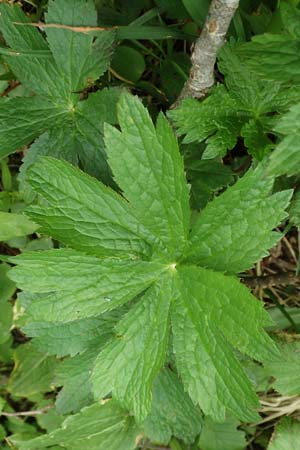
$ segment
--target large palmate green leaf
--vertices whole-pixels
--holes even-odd
[[[7,155],[30,143],[44,132],[48,132],[48,137],[39,153],[46,154],[54,154],[73,163],[79,163],[88,171],[106,181],[110,178],[105,160],[104,145],[101,131],[104,120],[110,122],[109,116],[104,112],[108,109],[114,112],[117,96],[114,90],[109,91],[103,96],[98,92],[90,95],[87,101],[80,101],[80,92],[89,86],[105,72],[109,63],[115,34],[111,31],[98,31],[90,34],[76,32],[63,26],[97,26],[97,14],[92,0],[54,0],[49,2],[46,18],[46,40],[38,29],[30,25],[29,20],[18,6],[0,5],[0,29],[9,47],[3,53],[3,58],[10,66],[14,74],[28,90],[31,95],[34,91],[35,96],[23,98],[0,99],[0,117],[3,116],[4,126],[1,127],[0,135],[1,157]],[[63,127],[63,137],[71,140],[70,145],[65,145],[65,140],[56,136]],[[29,152],[28,157],[30,163],[34,161]]]
[[[170,360],[171,350],[166,356],[168,344],[174,352],[174,360],[184,387],[193,401],[215,420],[224,420],[226,410],[246,421],[256,420],[258,402],[252,385],[239,362],[236,349],[263,362],[277,357],[276,347],[263,329],[270,321],[262,306],[236,278],[226,274],[238,272],[250,267],[280,239],[280,234],[271,231],[284,217],[291,193],[287,191],[272,196],[273,178],[267,175],[263,166],[259,166],[206,206],[191,225],[186,182],[181,159],[175,139],[164,117],[159,115],[156,128],[152,124],[148,114],[136,97],[123,93],[118,108],[121,131],[107,127],[105,137],[110,164],[116,181],[122,190],[122,196],[64,162],[44,157],[28,171],[28,182],[39,197],[39,205],[28,208],[27,212],[47,233],[76,250],[65,248],[19,255],[11,260],[17,265],[10,275],[24,291],[21,303],[25,311],[25,331],[37,341],[37,345],[46,350],[46,340],[54,333],[53,341],[47,348],[58,355],[57,340],[62,336],[62,354],[80,354],[64,362],[60,378],[64,387],[61,395],[61,411],[73,411],[91,401],[91,388],[97,400],[110,395],[133,414],[137,422],[142,423],[152,409],[152,388],[165,362]],[[161,420],[166,420],[170,431],[186,440],[184,416],[168,422],[170,404],[165,413],[161,410]],[[81,348],[77,336],[84,322],[87,327],[85,342]],[[106,314],[120,314],[114,327],[113,321],[105,325]],[[94,335],[94,327],[97,319],[102,320],[103,331]],[[75,338],[67,347],[67,339],[72,332]],[[76,395],[76,385],[83,385]],[[126,303],[126,311],[119,310]]]

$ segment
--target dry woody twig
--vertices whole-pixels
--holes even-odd
[[[183,99],[191,97],[199,99],[205,96],[210,88],[214,83],[214,67],[218,51],[223,44],[230,23],[239,4],[239,0],[212,0],[207,18],[200,36],[195,43],[191,58],[192,65],[189,77],[173,107],[177,107]]]

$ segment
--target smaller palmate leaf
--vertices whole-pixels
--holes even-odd
[[[54,0],[49,3],[47,18],[55,25],[46,28],[50,49],[46,41],[37,28],[27,25],[30,21],[18,6],[1,5],[0,12],[0,28],[8,45],[12,48],[12,52],[7,52],[3,57],[11,67],[14,73],[29,89],[53,99],[56,103],[60,101],[68,102],[77,97],[76,92],[86,87],[87,81],[92,82],[101,75],[107,67],[110,59],[114,33],[110,31],[97,32],[99,36],[95,39],[95,35],[72,31],[64,28],[64,25],[75,26],[94,26],[98,20],[93,0],[74,0],[70,2],[66,0]]]
[[[96,403],[83,409],[77,414],[69,417],[63,422],[62,427],[48,434],[20,443],[20,450],[39,450],[57,445],[62,446],[67,450],[81,450],[84,448],[91,450],[134,450],[136,447],[136,440],[139,431],[135,425],[133,419],[125,412],[113,401],[109,401],[104,404]]]
[[[186,135],[183,142],[205,141],[207,145],[202,159],[219,156],[223,157],[227,151],[234,147],[239,136],[245,137],[244,142],[249,149],[249,153],[259,160],[263,159],[264,155],[269,152],[272,147],[272,143],[267,134],[273,132],[274,125],[278,121],[279,115],[274,113],[285,112],[290,105],[299,100],[300,90],[296,87],[290,88],[274,82],[260,79],[255,72],[250,71],[242,64],[235,51],[235,47],[229,44],[220,51],[219,68],[225,76],[226,89],[224,85],[219,85],[212,89],[209,96],[201,102],[189,99],[185,101],[176,109],[169,113],[175,124],[179,128],[178,133]]]
[[[253,388],[242,367],[234,354],[233,349],[220,331],[217,326],[205,312],[198,297],[194,297],[191,291],[192,281],[178,272],[176,284],[177,289],[176,300],[173,304],[172,311],[173,344],[176,357],[176,362],[179,373],[192,399],[200,405],[205,414],[209,415],[216,421],[221,422],[225,420],[226,409],[244,421],[255,421],[259,417],[255,411],[259,404]],[[214,301],[213,299],[205,300]]]
[[[37,28],[32,26],[30,21],[18,6],[0,5],[0,30],[10,48],[3,50],[3,58],[10,66],[14,74],[28,90],[30,96],[33,92],[38,95],[34,98],[12,99],[7,103],[0,104],[0,117],[3,109],[7,105],[9,114],[5,110],[4,125],[0,131],[0,156],[7,155],[27,144],[46,131],[50,131],[48,140],[44,141],[42,154],[55,154],[59,153],[59,157],[81,165],[85,170],[107,182],[111,180],[106,162],[102,133],[103,123],[107,116],[102,116],[101,93],[90,94],[87,101],[80,101],[81,91],[91,85],[107,68],[113,48],[114,35],[112,31],[97,31],[97,37],[91,33],[87,34],[70,29],[74,26],[96,25],[97,15],[93,0],[55,0],[50,2],[47,17],[52,23],[47,23],[46,30],[51,49]],[[115,96],[113,92],[107,104],[115,108]],[[57,143],[57,135],[62,136],[62,130],[67,143],[61,138]],[[22,116],[18,124],[16,133],[16,120],[17,116]],[[92,102],[94,112],[90,111]],[[10,132],[13,126],[14,133]],[[97,115],[97,121],[93,120]]]
[[[96,361],[92,376],[93,387],[96,398],[101,398],[108,394],[112,391],[114,397],[126,408],[133,412],[137,421],[142,422],[148,414],[151,408],[152,390],[153,381],[164,362],[169,335],[169,310],[172,297],[172,280],[165,276],[148,290],[144,296],[116,326],[116,336],[102,351]]]
[[[196,437],[201,431],[203,421],[203,417],[200,409],[193,404],[190,398],[184,389],[176,374],[169,369],[165,367],[156,378],[154,382],[152,407],[149,415],[143,425],[144,432],[153,443],[167,445],[173,435],[189,444],[193,443]]]
[[[118,117],[122,132],[112,127],[105,127],[105,139],[109,161],[114,177],[133,207],[138,218],[149,230],[163,242],[168,251],[169,256],[174,258],[180,255],[185,245],[189,228],[189,221],[190,217],[188,189],[184,175],[183,163],[174,134],[166,119],[162,114],[158,117],[156,130],[148,112],[139,99],[128,94],[123,94],[118,105]]]
[[[111,182],[110,172],[104,155],[103,123],[117,123],[116,106],[121,90],[114,89],[104,89],[93,94],[85,101],[80,102],[76,107],[76,111],[71,115],[65,118],[64,124],[59,124],[62,119],[61,114],[67,113],[58,109],[53,108],[53,118],[60,126],[52,127],[32,144],[29,152],[25,155],[18,179],[20,183],[20,190],[25,192],[27,196],[31,193],[26,178],[27,169],[35,163],[39,156],[51,156],[65,160],[75,165],[80,165],[84,171],[108,184]],[[7,118],[7,109],[5,109],[5,121],[12,126],[10,135],[6,133],[10,138],[3,148],[19,147],[25,129],[34,133],[34,137],[41,134],[43,130],[48,129],[51,124],[50,108],[46,119],[41,119],[41,111],[37,109],[37,116],[43,126],[39,129],[36,123],[30,128],[26,122],[25,127],[21,129],[22,133],[16,133],[16,117],[17,111],[24,116],[16,98],[16,103],[9,103],[12,107],[12,112]],[[40,99],[32,98],[30,104],[40,106]],[[20,126],[24,125],[24,120],[19,120]],[[30,139],[26,135],[25,143]],[[20,99],[24,102],[29,99]]]
[[[281,237],[281,233],[272,231],[288,215],[285,211],[293,191],[284,191],[271,195],[273,179],[265,174],[261,166],[255,170],[251,170],[223,193],[212,201],[200,213],[192,229],[187,260],[206,267],[223,272],[238,273],[250,268],[261,258],[268,255],[268,249],[274,246]]]
[[[184,100],[179,108],[173,110],[168,113],[178,129],[179,136],[185,134],[183,142],[188,143],[198,141],[200,142],[205,140],[207,145],[203,158],[213,158],[219,155],[224,156],[228,149],[232,149],[235,145],[242,126],[245,122],[245,118],[241,118],[238,113],[238,105],[235,99],[229,96],[224,86],[218,85],[212,90],[210,95],[202,102],[192,99]]]
[[[44,157],[29,170],[28,181],[37,193],[45,200],[42,206],[33,206],[28,209],[28,214],[40,223],[44,232],[73,247],[96,255],[149,254],[150,250],[148,243],[143,239],[152,237],[136,219],[128,203],[111,189],[68,164],[62,161]]]
[[[96,316],[124,304],[142,292],[156,280],[166,270],[166,266],[158,263],[129,260],[105,259],[99,259],[93,256],[88,256],[76,251],[67,249],[62,249],[38,252],[27,252],[13,259],[13,262],[18,265],[10,272],[10,277],[17,282],[19,287],[28,292],[42,294],[33,299],[28,306],[28,315],[33,317],[35,322],[69,322],[86,317]]]

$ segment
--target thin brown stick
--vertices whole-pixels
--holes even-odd
[[[46,24],[42,22],[33,23],[29,22],[28,23],[18,22],[13,22],[15,25],[36,27],[41,29],[48,28],[53,28],[64,29],[79,33],[88,34],[88,33],[92,33],[95,31],[102,31],[113,30],[118,28],[117,26],[109,27],[90,27],[74,26],[59,24],[52,23],[48,24]]]
[[[223,44],[228,28],[239,3],[239,0],[212,0],[206,21],[202,30],[200,37],[196,40],[191,57],[192,66],[190,72],[189,78],[186,82],[178,98],[174,104],[173,108],[178,106],[184,98],[190,97],[199,99],[204,97],[207,93],[209,89],[214,83],[214,68],[218,51]]]
[[[11,413],[9,412],[0,412],[0,417],[1,415],[9,417],[24,416],[33,416],[43,414],[53,407],[53,405],[48,405],[38,410],[34,410],[18,412]]]

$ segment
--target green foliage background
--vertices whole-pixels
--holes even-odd
[[[202,29],[210,2],[190,0],[26,0],[18,2],[5,1],[0,4],[0,125],[1,190],[0,195],[0,383],[0,449],[135,450],[241,450],[246,449],[297,450],[300,442],[299,269],[300,66],[299,51],[300,2],[296,0],[241,0],[228,31],[226,43],[219,52],[215,70],[216,83],[204,100],[186,99],[175,110],[172,106],[188,77],[190,66],[190,48]],[[277,292],[270,283],[252,292],[245,284],[262,283],[261,270],[273,274],[274,246],[279,252],[284,241],[293,259],[283,256],[289,279]]]

